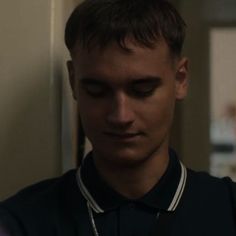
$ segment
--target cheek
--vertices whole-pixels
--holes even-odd
[[[146,116],[142,118],[145,119],[146,127],[152,131],[156,130],[161,131],[162,129],[165,130],[170,128],[172,122],[175,104],[175,100],[173,96],[174,95],[168,94],[167,95],[158,97],[158,99],[156,99],[151,103],[145,106],[144,105],[144,109],[143,114]]]
[[[104,120],[103,110],[104,110],[101,105],[95,104],[87,99],[84,99],[82,96],[78,101],[78,108],[80,115],[85,131],[87,130],[91,130],[94,132],[97,128],[101,126]]]

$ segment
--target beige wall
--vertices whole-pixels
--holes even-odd
[[[12,194],[19,189],[36,181],[47,178],[59,175],[62,169],[61,162],[61,71],[63,60],[62,54],[63,40],[62,32],[64,19],[63,10],[63,0],[22,0],[20,1],[0,1],[0,33],[1,37],[0,52],[0,167],[0,200]]]
[[[187,24],[187,34],[184,53],[189,59],[189,69],[190,87],[188,96],[182,104],[178,104],[177,111],[176,122],[174,128],[174,138],[173,138],[179,152],[181,158],[187,166],[196,170],[209,170],[210,141],[209,138],[209,126],[210,112],[209,108],[210,104],[209,99],[209,55],[208,32],[209,32],[208,23],[203,19],[204,5],[205,0],[192,1],[186,0],[178,0],[178,8]]]
[[[187,23],[187,37],[185,47],[185,54],[190,58],[190,86],[189,95],[179,111],[179,115],[177,125],[179,130],[181,130],[179,140],[177,143],[183,160],[186,165],[197,170],[209,170],[209,161],[211,150],[210,137],[210,127],[211,107],[212,105],[210,97],[211,86],[214,85],[210,83],[210,78],[212,71],[210,71],[210,64],[213,60],[219,63],[222,59],[217,55],[213,55],[215,58],[210,57],[210,48],[214,45],[210,45],[210,32],[213,26],[219,26],[228,25],[236,27],[236,16],[235,14],[236,4],[235,0],[226,0],[222,1],[208,0],[188,1],[190,0],[179,0],[179,9]],[[225,45],[217,45],[218,49],[223,51],[226,53],[229,48],[228,45],[232,47],[233,35],[230,36],[231,42],[225,42],[226,48],[221,48],[225,46]],[[217,67],[225,77],[225,67],[223,70],[218,63]],[[234,63],[233,57],[236,55],[232,56],[226,63]],[[229,69],[227,73],[233,75],[235,71]],[[217,96],[222,96],[222,91],[219,91]],[[221,84],[221,88],[225,88],[224,84]],[[178,135],[174,138],[178,140]],[[220,78],[222,81],[222,75],[221,73]],[[230,53],[233,53],[232,48]]]
[[[236,105],[236,91],[235,93],[236,85],[236,81],[235,77],[236,73],[236,65],[235,61],[236,49],[236,27],[214,27],[210,33],[210,40],[211,44],[210,51],[211,52],[210,57],[211,65],[210,63],[211,75],[211,119],[221,119],[223,115],[225,115],[227,105]]]

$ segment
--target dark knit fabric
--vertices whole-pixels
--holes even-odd
[[[89,217],[85,198],[81,193],[76,180],[76,171],[72,170],[58,178],[44,181],[27,188],[0,204],[0,235],[25,236],[92,236],[93,234],[91,223]],[[146,235],[160,235],[160,224],[165,225],[167,230],[162,230],[166,236],[207,236],[211,235],[218,236],[236,236],[236,224],[235,220],[236,206],[236,184],[232,182],[229,178],[221,179],[212,177],[205,173],[195,172],[189,169],[187,172],[187,180],[183,195],[176,210],[172,212],[168,212],[161,210],[161,216],[160,220],[156,220],[150,230]],[[123,236],[119,228],[115,232],[111,232],[114,222],[113,218],[106,217],[101,214],[99,215],[94,214],[98,229],[103,227],[103,234],[100,236],[117,235]],[[128,219],[127,224],[145,224],[145,219],[141,222],[136,222],[133,218]],[[125,207],[122,205],[112,210],[116,211],[119,207]],[[129,236],[136,236],[130,233]],[[164,217],[168,219],[163,221]]]

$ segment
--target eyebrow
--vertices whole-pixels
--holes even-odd
[[[130,78],[128,78],[127,81],[130,84],[135,84],[152,83],[159,83],[161,82],[161,78],[157,76],[143,76],[145,77],[140,77],[134,78],[136,77]],[[94,78],[90,77],[84,77],[80,79],[81,83],[85,85],[88,84],[97,84],[106,85],[110,83],[106,81],[106,79],[99,78],[99,79]]]
[[[105,80],[92,78],[90,77],[84,77],[79,80],[83,85],[95,84],[100,85],[107,85],[107,82]]]
[[[91,77],[83,77],[79,79],[81,82],[86,83],[96,82],[100,82],[101,80],[100,79],[96,79]]]
[[[148,77],[144,77],[133,79],[131,82],[131,84],[138,84],[153,83],[159,83],[161,82],[161,78],[156,76],[146,76]]]

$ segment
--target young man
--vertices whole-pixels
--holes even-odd
[[[1,204],[0,216],[4,230],[12,235],[18,235],[115,236],[128,236],[160,235],[181,236],[236,235],[234,196],[235,185],[228,179],[216,179],[204,173],[197,173],[186,168],[179,160],[173,150],[169,148],[169,136],[176,100],[181,100],[185,98],[188,86],[188,60],[181,55],[185,32],[185,23],[171,4],[163,0],[87,0],[75,9],[67,23],[64,39],[73,59],[67,63],[73,95],[78,103],[81,119],[86,135],[92,143],[93,150],[84,160],[78,171],[73,170],[59,178],[42,182],[26,189]]]

